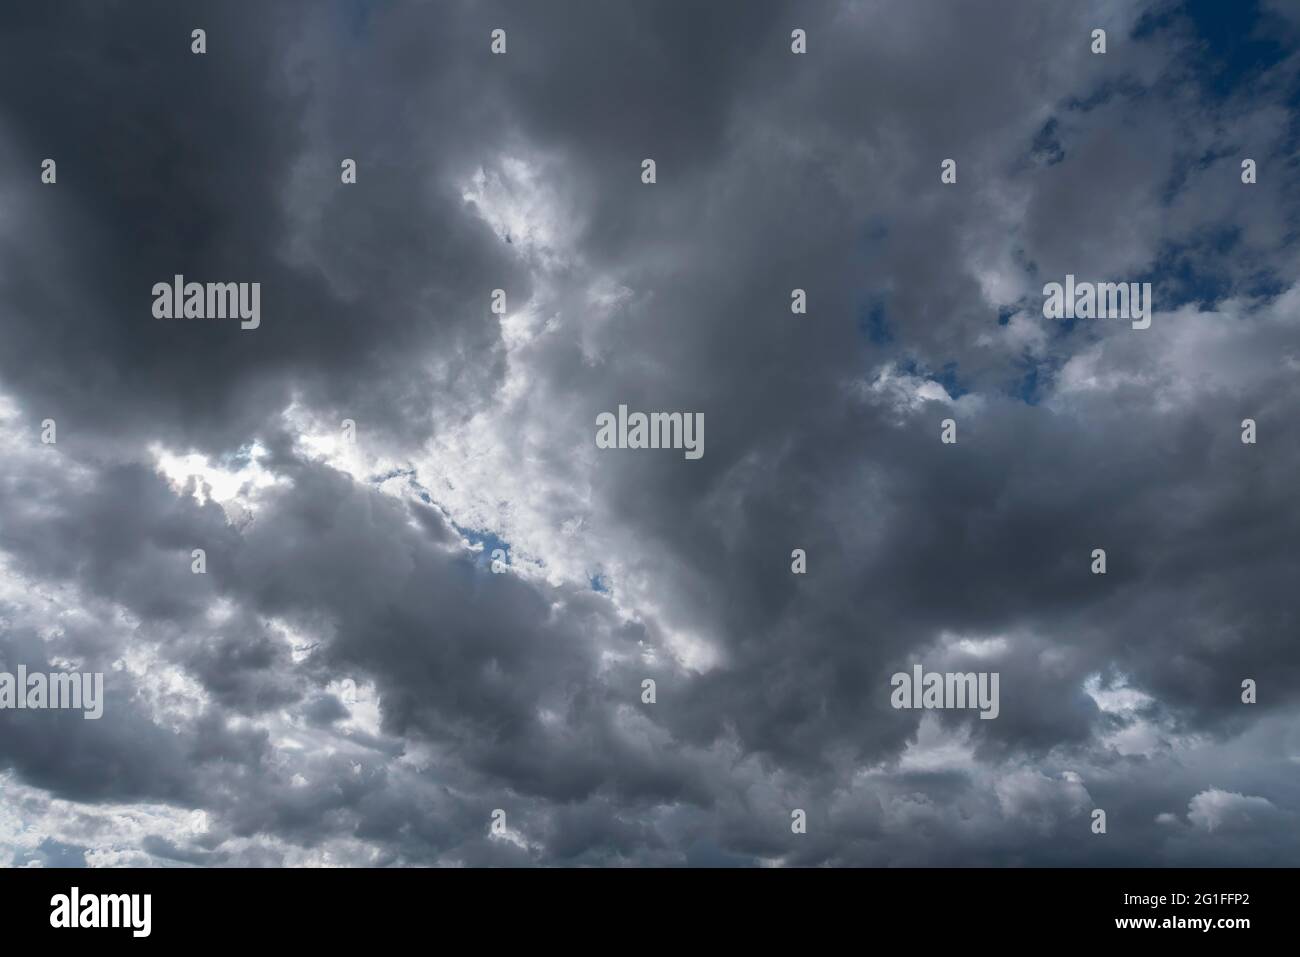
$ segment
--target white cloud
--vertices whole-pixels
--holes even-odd
[[[1208,833],[1223,829],[1234,829],[1267,822],[1276,811],[1275,806],[1265,798],[1212,788],[1197,794],[1189,801],[1187,818],[1193,826]]]

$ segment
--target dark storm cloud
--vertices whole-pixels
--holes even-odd
[[[1299,707],[1295,648],[1295,315],[1293,33],[1252,72],[1202,35],[1198,10],[1179,4],[771,4],[64,5],[11,12],[0,36],[3,340],[0,387],[17,409],[3,424],[14,452],[0,486],[0,542],[9,572],[67,612],[12,597],[2,647],[40,661],[55,654],[116,672],[103,722],[24,714],[3,756],[26,784],[78,802],[148,802],[207,812],[206,831],[141,834],[144,855],[180,863],[753,864],[1295,862],[1294,740],[1280,732]],[[1157,312],[1151,329],[1041,319],[1041,286],[1070,272],[1084,279],[1153,282]],[[596,414],[619,406],[704,412],[705,457],[605,452],[589,458]],[[888,678],[912,666],[1002,674],[1000,717],[893,710]],[[152,318],[150,288],[172,277],[263,283],[262,326]],[[154,469],[154,445],[247,467],[255,442],[276,485],[251,490],[248,516],[175,488]],[[310,457],[292,429],[349,418],[394,472],[364,479]],[[507,533],[449,504],[469,488],[517,525],[512,565],[536,553],[541,574],[495,574],[461,539]],[[434,442],[476,442],[459,464],[494,454],[489,471],[429,475],[414,465]],[[681,646],[695,641],[715,660],[683,668]],[[1087,830],[1095,806],[1113,822],[1104,841]],[[489,313],[491,289],[508,290],[510,317]],[[506,27],[510,53],[492,58],[487,35]],[[59,422],[57,447],[35,442],[45,417]],[[58,186],[38,182],[43,157],[59,159]],[[1241,157],[1258,160],[1260,183],[1240,185]],[[1108,575],[1088,574],[1092,548],[1108,549]],[[1244,677],[1260,680],[1260,704],[1239,703]],[[958,185],[939,184],[939,162],[958,159]],[[789,314],[794,287],[808,290],[809,316]],[[1093,27],[1109,29],[1107,55],[1088,52]],[[809,54],[789,54],[794,26],[809,31]],[[1260,422],[1260,444],[1239,443],[1245,416]],[[338,183],[342,158],[358,160],[357,185]],[[205,57],[188,52],[193,27],[209,31]],[[958,445],[938,442],[940,420],[958,421]],[[808,550],[809,574],[789,573],[794,547]],[[791,809],[808,811],[808,835],[790,833]],[[659,164],[653,188],[638,181],[643,157]],[[190,574],[193,547],[206,549],[207,576]],[[657,681],[656,704],[641,704],[642,679]]]
[[[104,10],[90,4],[50,7],[4,35],[6,86],[27,91],[5,100],[5,177],[24,186],[11,197],[24,231],[6,237],[6,300],[17,314],[6,330],[4,379],[50,416],[76,421],[87,440],[149,428],[152,434],[219,449],[234,448],[298,388],[325,405],[375,406],[370,422],[398,423],[426,416],[440,383],[422,370],[434,352],[459,356],[458,383],[491,388],[491,334],[482,320],[488,291],[504,272],[493,236],[460,213],[460,198],[409,150],[432,133],[449,134],[446,104],[375,137],[359,115],[356,128],[314,128],[311,97],[336,98],[337,89],[296,88],[292,71],[301,34],[294,19],[317,24],[304,4],[260,11],[247,4],[190,7],[158,3]],[[258,281],[266,323],[241,337],[225,322],[162,323],[152,318],[152,286],[179,273],[192,281]],[[354,153],[365,171],[355,193],[326,203],[321,227],[344,239],[318,268],[295,268],[289,260],[293,220],[284,200],[301,176],[317,177],[313,192],[339,184],[339,162]],[[59,188],[43,192],[28,171],[49,155],[59,162]],[[191,55],[189,35],[199,17],[209,34],[211,58]],[[23,84],[38,62],[48,82]],[[57,366],[65,377],[55,381],[40,371]],[[320,9],[327,28],[337,13]],[[440,90],[436,75],[421,83]]]

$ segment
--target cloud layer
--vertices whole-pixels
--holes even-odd
[[[1282,3],[938,3],[592,3],[57,4],[0,13],[0,603],[2,669],[104,671],[105,715],[0,711],[0,858],[12,864],[670,865],[1295,864],[1300,858],[1300,656],[1297,635],[1300,312],[1297,168],[1300,20]],[[262,325],[152,318],[150,288],[173,277],[262,283]],[[1153,325],[1043,319],[1042,286],[1065,278],[1153,283]],[[892,709],[889,676],[912,668],[1001,673],[1000,715]],[[707,454],[596,449],[595,416],[618,408],[703,412]],[[791,315],[794,288],[807,290],[808,315]],[[489,52],[492,29],[507,30],[507,54]],[[1092,549],[1107,550],[1107,574],[1090,573]],[[807,31],[808,53],[790,53],[793,28]],[[957,184],[939,182],[944,159],[957,159]],[[807,574],[791,574],[791,550],[806,550]],[[1258,443],[1241,443],[1242,419],[1257,421]],[[57,159],[57,184],[40,182],[45,157]],[[1241,183],[1242,159],[1256,160],[1258,183]]]

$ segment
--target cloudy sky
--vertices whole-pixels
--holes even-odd
[[[1286,0],[583,2],[69,2],[5,5],[0,24],[0,667],[104,672],[107,703],[100,721],[69,711],[0,711],[0,863],[15,865],[1293,865],[1300,862],[1300,256],[1300,8]],[[1044,319],[1042,285],[1065,278],[1153,284],[1153,323]],[[596,416],[618,408],[702,412],[706,454],[595,447]],[[1000,714],[892,708],[890,675],[925,670],[1000,673]],[[261,323],[154,318],[152,285],[185,279],[261,283]],[[1107,574],[1091,574],[1092,549],[1107,550]],[[807,290],[807,315],[791,314],[794,288]]]

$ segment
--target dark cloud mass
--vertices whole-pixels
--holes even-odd
[[[0,669],[103,671],[105,714],[0,710],[0,862],[16,865],[1294,865],[1300,862],[1300,500],[1300,256],[1300,17],[1286,0],[1041,2],[309,2],[9,4],[0,17]],[[596,415],[618,408],[703,412],[705,455],[596,448]],[[260,282],[262,324],[153,318],[151,287],[178,274],[197,282]],[[1000,674],[1000,714],[894,709],[889,677],[912,669]],[[1043,318],[1044,283],[1079,280],[1152,283],[1152,324]],[[807,290],[808,315],[791,315],[794,288]],[[1091,574],[1092,549],[1107,550],[1107,574]],[[488,49],[493,28],[507,31],[505,56]],[[807,31],[807,54],[791,53],[792,29]]]

